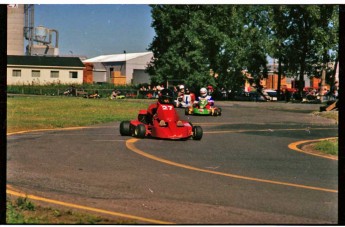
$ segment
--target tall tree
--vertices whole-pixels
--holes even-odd
[[[245,12],[246,12],[244,16],[245,20],[245,30],[243,39],[246,40],[246,45],[245,49],[246,57],[244,62],[246,67],[248,71],[254,79],[257,86],[260,86],[260,82],[263,78],[267,77],[267,67],[268,45],[268,35],[269,31],[268,27],[269,21],[269,12],[267,6],[259,6],[255,5],[253,6],[249,6],[245,8]]]
[[[161,83],[171,80],[180,80],[196,86],[207,83],[212,83],[212,77],[210,77],[210,68],[203,54],[204,50],[203,44],[200,38],[203,36],[204,28],[203,14],[200,12],[203,6],[195,5],[156,5],[152,7],[153,26],[156,32],[153,42],[150,45],[149,50],[153,51],[155,57],[147,69],[150,74],[152,82]]]
[[[262,29],[267,19],[266,15],[260,11],[263,6],[256,6],[214,5],[160,5],[156,6],[152,6],[153,25],[157,35],[149,47],[154,53],[155,58],[151,63],[148,69],[151,76],[152,81],[162,82],[173,78],[184,81],[195,86],[205,86],[205,84],[219,85],[233,89],[241,85],[244,81],[243,70],[246,69],[258,79],[262,77],[261,69],[266,67],[266,57],[264,29]]]
[[[330,18],[327,13],[333,14],[334,6],[330,5],[329,6],[313,5],[302,5],[300,6],[289,6],[287,14],[289,22],[287,28],[288,36],[286,41],[287,51],[286,56],[289,70],[293,74],[297,75],[299,92],[301,92],[304,86],[303,80],[305,75],[312,75],[314,67],[318,65],[323,61],[330,61],[326,53],[335,44],[329,45],[330,39],[324,38],[332,34],[327,34],[326,27],[329,27],[330,23]],[[331,30],[336,29],[334,26]],[[332,39],[336,39],[334,36]]]
[[[151,5],[153,21],[152,26],[156,30],[156,35],[148,49],[154,52],[154,58],[147,69],[153,83],[161,83],[171,80],[178,80],[197,87],[209,84],[235,89],[243,84],[245,78],[243,74],[244,69],[253,76],[256,84],[267,75],[267,56],[269,52],[272,57],[279,59],[279,76],[283,70],[298,78],[300,91],[303,87],[303,78],[305,74],[311,75],[315,70],[316,66],[320,66],[320,62],[325,63],[332,59],[331,50],[337,50],[337,7],[330,5],[291,5],[283,6],[243,5]]]
[[[287,16],[287,7],[283,5],[274,6],[270,7],[269,12],[270,21],[269,26],[269,32],[268,36],[269,42],[269,55],[275,59],[278,59],[278,87],[277,85],[278,100],[280,97],[280,92],[282,75],[285,74],[286,58],[285,59],[286,51],[286,47],[285,43],[288,37],[286,28],[288,27],[289,23]]]

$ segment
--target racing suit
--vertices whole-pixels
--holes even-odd
[[[213,105],[214,107],[214,98],[213,100],[212,96],[208,95],[205,97],[199,97],[201,96],[197,97],[197,98],[194,102],[195,105],[199,105],[198,104],[200,100],[205,100],[205,98],[208,102],[208,106],[212,107]]]

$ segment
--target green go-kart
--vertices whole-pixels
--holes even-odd
[[[221,112],[222,112],[221,108],[217,107],[211,107],[206,99],[202,100],[200,100],[198,105],[194,105],[190,107],[186,107],[185,110],[185,115],[202,115],[217,116],[221,116]]]

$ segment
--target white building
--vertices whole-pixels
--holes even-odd
[[[96,57],[84,60],[83,63],[86,64],[93,64],[93,82],[99,82],[112,83],[116,85],[134,84],[145,83],[150,83],[150,79],[149,74],[145,72],[147,66],[153,58],[153,52],[144,52],[140,53],[128,53],[108,55],[103,55]]]
[[[37,84],[41,85],[54,83],[69,84],[83,84],[83,73],[84,65],[79,58],[75,57],[59,57],[37,56],[23,56],[7,55],[7,84],[10,85]]]

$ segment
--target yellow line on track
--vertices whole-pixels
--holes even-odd
[[[8,131],[7,136],[18,134],[30,133],[35,132],[55,131],[63,131],[76,130],[81,129],[104,128],[115,128],[112,126],[103,126],[99,127],[95,126],[79,126],[81,127],[77,127],[59,128],[44,129],[26,130],[14,132],[9,132]]]
[[[10,185],[5,186],[7,187],[6,193],[12,195],[16,196],[29,198],[33,200],[41,201],[45,202],[64,206],[78,209],[96,212],[110,215],[120,217],[132,219],[142,221],[149,223],[158,224],[174,224],[176,223],[162,221],[158,220],[141,217],[117,212],[109,211],[101,209],[84,206],[65,202],[49,199],[33,195],[30,195],[23,193],[15,191],[15,189]],[[91,127],[69,127],[71,128],[51,129],[45,129],[29,130],[17,132],[7,133],[7,135],[21,134],[26,133],[33,132],[63,130],[75,130],[89,128],[93,128]]]
[[[132,219],[155,224],[174,224],[174,223],[157,220],[153,219],[145,218],[137,216],[125,214],[117,212],[109,211],[101,209],[84,206],[70,203],[63,202],[55,200],[45,198],[36,196],[14,191],[9,188],[14,188],[8,185],[8,189],[6,190],[7,194],[9,194],[15,196],[23,197],[28,198],[32,200],[40,201],[50,203],[78,209],[84,210],[101,213],[105,214],[119,217]]]
[[[127,139],[126,144],[127,148],[136,153],[145,157],[159,162],[178,167],[195,171],[213,174],[227,177],[239,179],[252,181],[271,184],[287,186],[306,189],[321,191],[334,193],[338,193],[338,191],[336,190],[324,188],[310,186],[290,183],[263,179],[249,177],[232,174],[215,171],[209,170],[204,169],[187,165],[178,163],[164,159],[158,157],[147,153],[139,149],[133,144],[139,140],[134,138],[133,138],[128,140]]]
[[[212,131],[204,132],[204,134],[213,134],[228,133],[232,133],[253,132],[266,132],[283,131],[308,131],[313,130],[336,129],[337,131],[337,128],[306,128],[302,129],[263,129],[259,130],[255,129],[251,130],[252,129],[244,130],[228,130]]]
[[[60,128],[44,129],[28,130],[21,131],[15,132],[7,133],[7,136],[16,134],[20,134],[36,132],[51,131],[63,131],[74,130],[90,128],[92,127],[70,127],[68,128]]]
[[[302,185],[289,183],[262,179],[249,177],[226,173],[203,169],[174,162],[157,157],[146,153],[135,147],[134,143],[139,139],[130,139],[126,141],[126,145],[129,149],[138,154],[157,161],[174,166],[191,170],[196,171],[218,175],[228,177],[239,179],[273,184],[307,189],[335,193],[339,192],[336,190]],[[14,191],[14,189],[11,185],[7,185],[7,193],[15,196],[26,197],[35,200],[64,206],[78,209],[96,212],[110,215],[120,217],[132,219],[146,222],[156,224],[176,224],[174,223],[168,222],[152,219],[131,215],[95,208],[54,200],[41,197],[33,195],[29,195],[24,193]],[[21,134],[31,132],[49,131],[58,130],[75,130],[80,129],[91,128],[93,127],[71,127],[69,128],[41,129],[7,133],[7,135]],[[264,130],[243,130],[223,131],[219,131],[203,132],[208,134],[223,133],[245,132],[256,131],[273,131],[304,130],[308,129],[266,129]],[[309,141],[300,141],[289,145],[289,148],[303,152],[303,151],[297,148],[297,146],[305,142],[311,142]],[[205,125],[217,125],[220,123],[202,123]],[[312,130],[320,130],[328,128],[312,128]]]
[[[298,152],[305,153],[311,155],[320,157],[333,160],[338,160],[338,157],[329,156],[325,154],[319,154],[306,151],[303,150],[297,147],[303,144],[314,142],[326,140],[335,139],[339,137],[329,137],[331,138],[326,138],[311,140],[299,141],[292,143],[288,145],[289,148]]]

